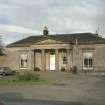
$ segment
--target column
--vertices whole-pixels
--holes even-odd
[[[36,64],[36,54],[35,56],[36,53],[34,49],[34,54],[33,58],[34,66],[33,64],[34,68],[35,70]]]
[[[34,58],[33,60],[34,56],[34,52],[35,51],[31,50],[29,52],[29,68],[30,70],[34,70]]]
[[[67,69],[69,72],[70,68],[70,49],[67,49]]]
[[[57,48],[55,51],[55,58],[56,56],[55,64],[56,70],[59,71],[59,53]]]
[[[42,70],[45,71],[45,49],[42,49],[42,60],[41,58],[42,64]]]

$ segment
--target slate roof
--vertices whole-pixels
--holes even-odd
[[[29,46],[36,43],[37,42],[42,41],[47,39],[51,39],[61,41],[67,43],[71,43],[71,44],[75,43],[76,38],[78,40],[78,44],[105,44],[105,39],[101,37],[96,34],[88,33],[75,33],[73,34],[61,34],[53,35],[49,35],[45,37],[44,35],[31,36],[15,42],[8,45],[6,46],[9,47],[22,47]]]

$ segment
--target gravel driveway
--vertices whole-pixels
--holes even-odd
[[[17,85],[5,86],[5,85],[0,86],[0,99],[5,102],[5,105],[105,105],[105,76],[99,76],[81,75],[71,75],[70,77],[59,79],[57,83],[52,85],[20,85],[22,86]],[[37,104],[34,103],[38,102],[37,103]]]

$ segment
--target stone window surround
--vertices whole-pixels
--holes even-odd
[[[93,60],[93,51],[83,51],[83,70],[93,70],[93,65],[94,67]],[[92,66],[90,67],[88,66],[90,65],[86,65],[89,67],[85,67],[84,64],[84,59],[88,58],[86,59],[88,59],[88,64],[89,64],[89,59],[92,59]]]
[[[27,69],[28,67],[28,54],[20,54],[20,65],[20,69]],[[22,61],[21,60],[23,60],[23,64],[22,66]]]

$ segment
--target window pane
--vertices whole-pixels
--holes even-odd
[[[88,59],[85,58],[84,61],[84,67],[88,67]]]
[[[89,62],[89,67],[92,67],[92,59],[90,57]]]
[[[92,68],[93,66],[92,57],[92,53],[91,52],[87,52],[83,54],[84,62],[84,68]]]

